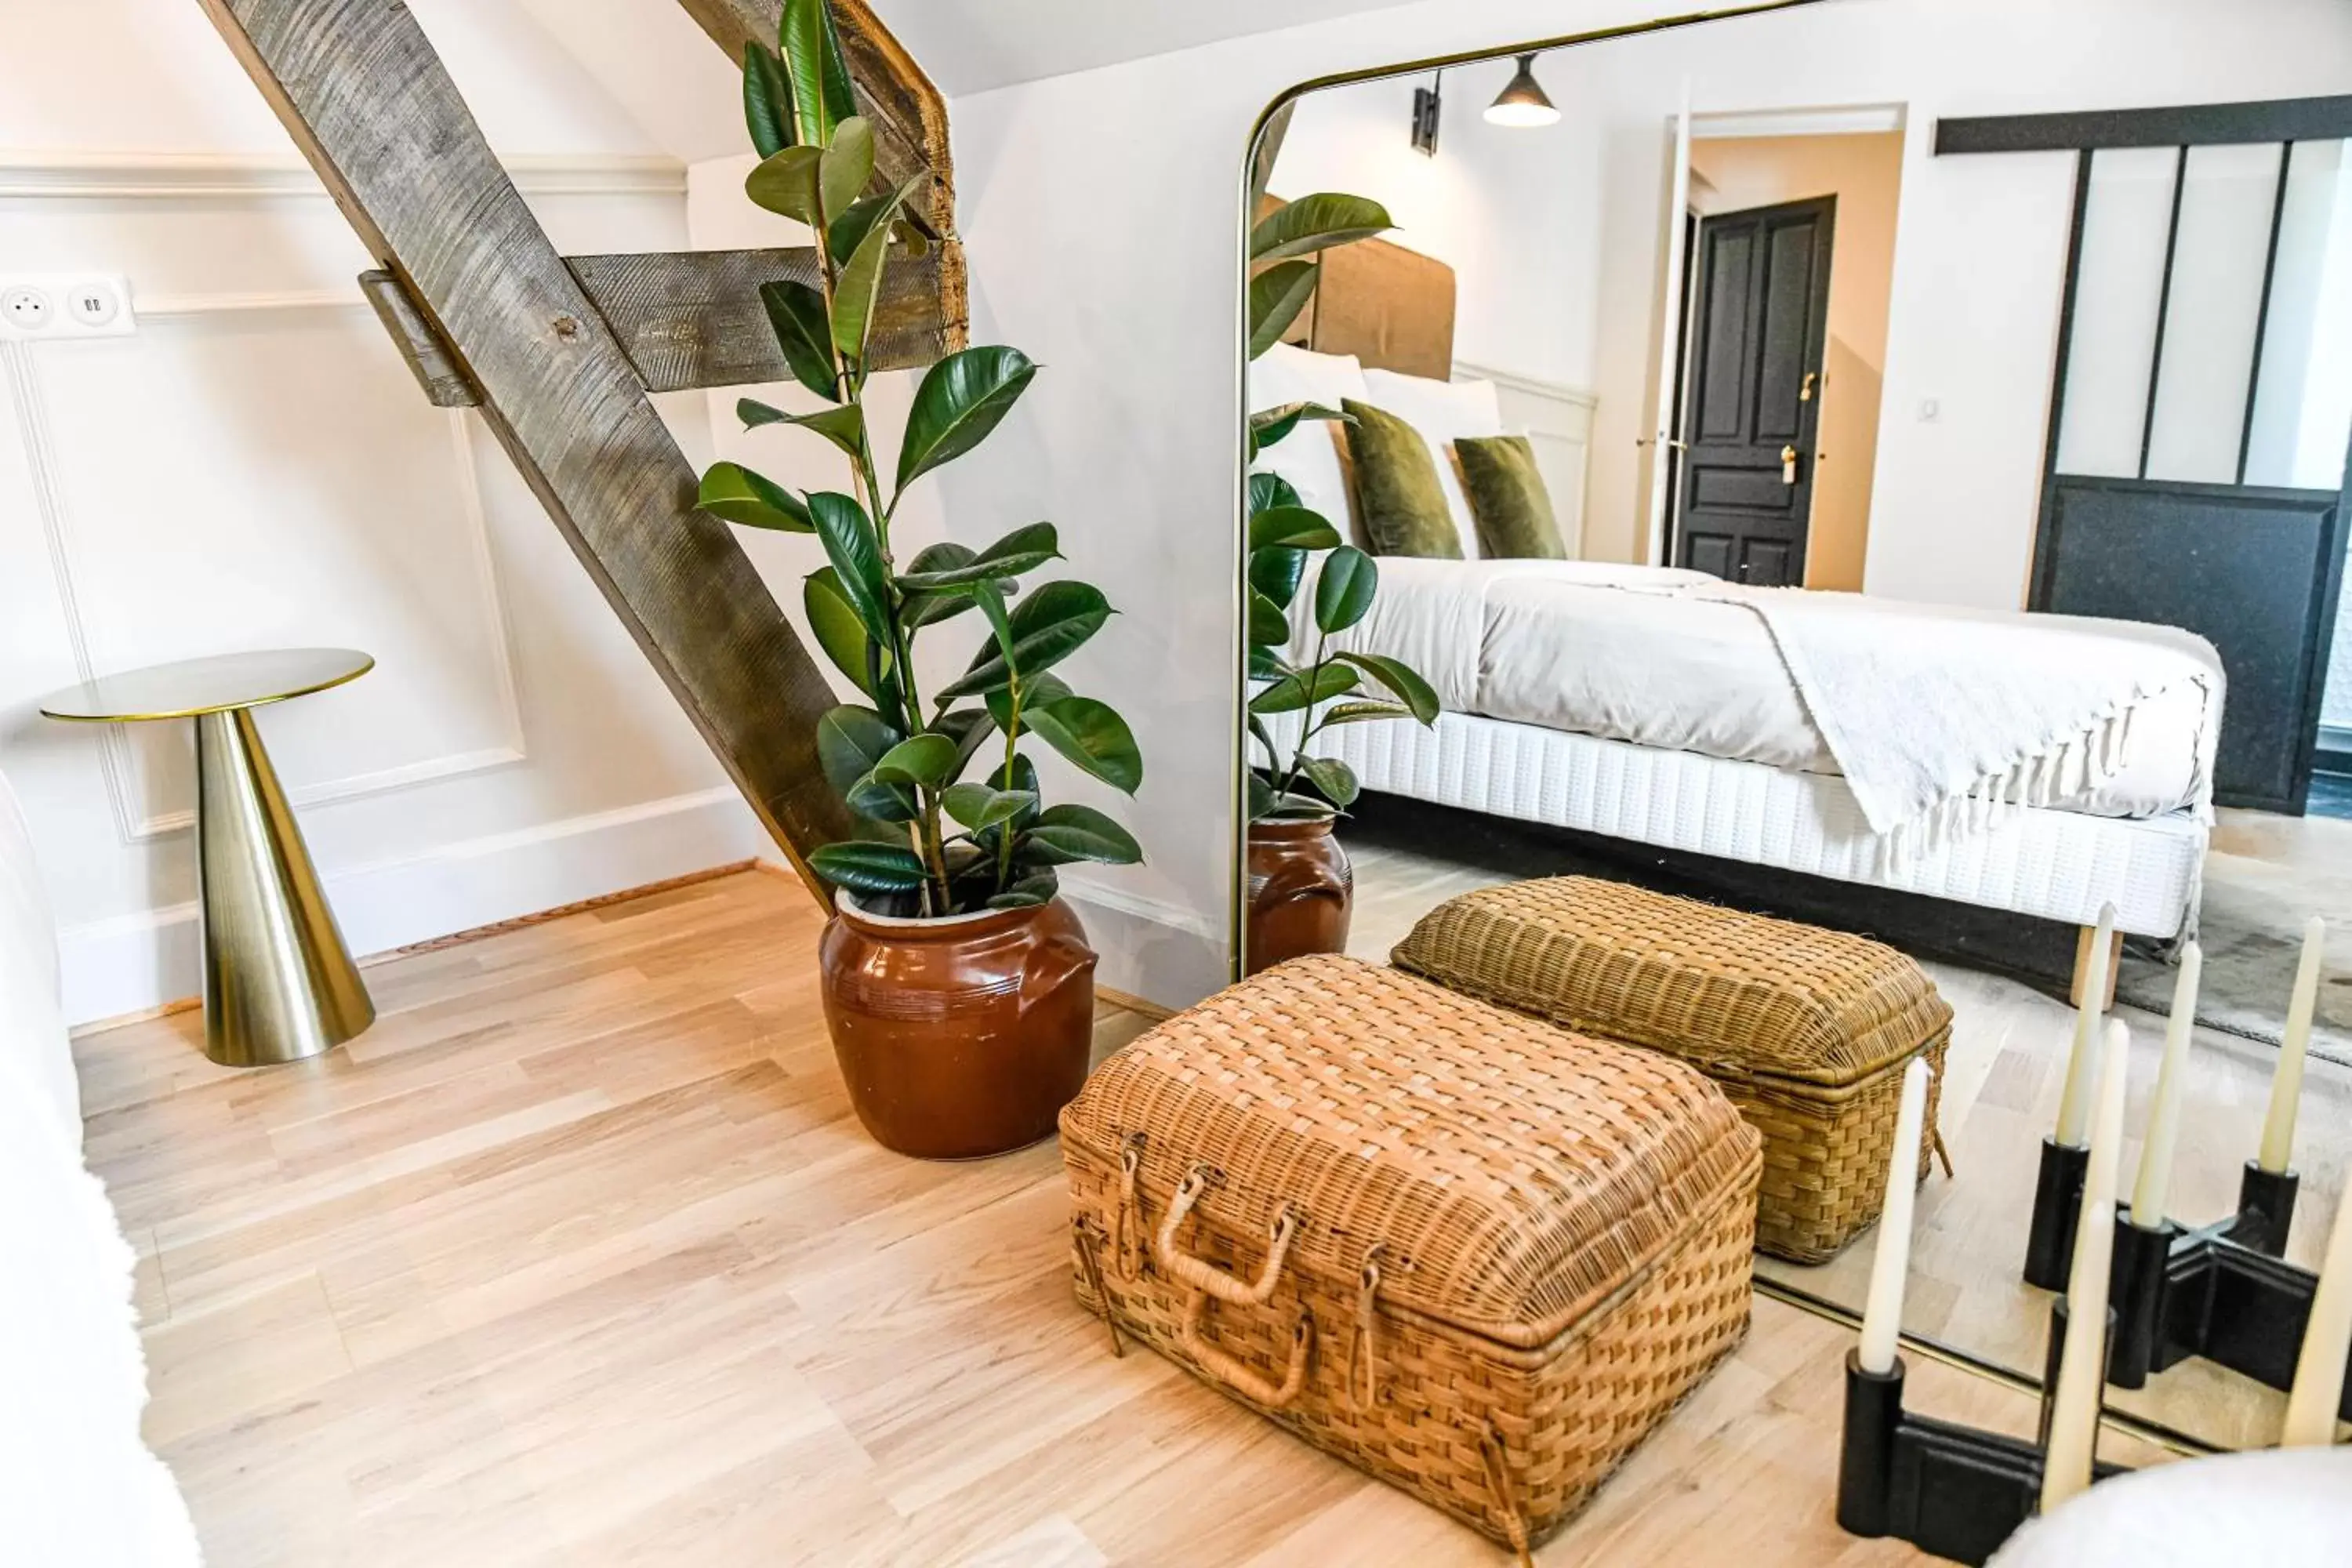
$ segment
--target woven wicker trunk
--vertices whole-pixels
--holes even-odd
[[[1382,967],[1328,954],[1280,964],[1156,1026],[1103,1064],[1062,1118],[1079,1297],[1123,1334],[1143,1342],[1304,1438],[1523,1552],[1585,1501],[1603,1478],[1739,1338],[1748,1325],[1758,1138],[1701,1074],[1659,1055],[1584,1038]]]
[[[1904,1067],[1923,1052],[1931,1065],[1927,1125],[1933,1128],[1953,1012],[1916,963],[1883,943],[1798,922],[1769,919],[1591,878],[1551,878],[1504,885],[1454,898],[1424,917],[1391,956],[1396,964],[1456,990],[1577,1029],[1676,1055],[1708,1073],[1765,1140],[1757,1245],[1771,1255],[1811,1264],[1832,1257],[1880,1214]]]

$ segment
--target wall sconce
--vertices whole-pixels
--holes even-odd
[[[1437,149],[1441,108],[1442,70],[1433,75],[1432,84],[1426,88],[1417,88],[1414,93],[1411,131],[1411,143],[1413,149],[1433,158]]]
[[[1532,72],[1533,53],[1518,56],[1517,73],[1483,115],[1487,122],[1500,126],[1524,128],[1548,126],[1560,120],[1560,113],[1542,89]]]

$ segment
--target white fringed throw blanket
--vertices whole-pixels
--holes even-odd
[[[2122,763],[2135,710],[2188,682],[2200,686],[2218,717],[2224,679],[2218,655],[2205,639],[2169,626],[2059,616],[2004,614],[1871,598],[1853,594],[1715,584],[1682,592],[1748,606],[1763,620],[1802,700],[1868,822],[1900,861],[1990,826],[2020,808],[2043,805],[2108,780]]]

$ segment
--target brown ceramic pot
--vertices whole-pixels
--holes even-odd
[[[1328,818],[1252,822],[1248,837],[1247,972],[1254,973],[1293,956],[1345,951],[1352,908],[1353,881],[1350,863]]]
[[[931,920],[898,919],[867,913],[843,894],[821,945],[822,989],[828,1026],[853,1108],[874,1139],[896,1152],[928,1159],[968,1159],[1003,1153],[1037,1142],[1054,1132],[1058,1113],[1083,1086],[1091,1056],[1096,955],[1076,914],[1059,900],[1042,906]]]

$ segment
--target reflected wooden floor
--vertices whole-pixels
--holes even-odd
[[[1959,1179],[1931,1177],[1919,1194],[1905,1328],[2034,1378],[2043,1365],[2051,1296],[2019,1279],[2042,1139],[2054,1125],[2072,1037],[2073,1010],[2027,985],[1949,963],[1923,964],[1956,1012],[1939,1118]],[[2276,1049],[2261,1043],[2201,1027],[2195,1037],[2170,1210],[2195,1224],[2210,1223],[2234,1210],[2242,1166],[2258,1146]],[[2263,1447],[2274,1443],[2286,1396],[2212,1363],[2191,1360],[2157,1376],[2141,1391],[2110,1390],[2112,1405],[2222,1447]],[[1358,894],[1349,951],[1381,963],[1423,914],[1445,898],[1511,879],[1421,852],[1379,844],[1351,847]],[[2288,1257],[2316,1269],[2339,1195],[2352,1181],[2352,1068],[2314,1058],[2308,1066],[2295,1155],[2303,1178]],[[2226,841],[2240,857],[2260,851],[2284,874],[2302,858],[2337,871],[2324,856],[2346,825],[2225,813]],[[2133,1029],[2122,1179],[2128,1189],[2153,1096],[2166,1019],[2127,1005],[2116,1012]],[[1759,1258],[1764,1273],[1858,1311],[1866,1294],[1874,1233],[1867,1232],[1835,1259],[1811,1268]]]
[[[984,1564],[1004,1568],[1496,1564],[1502,1554],[1446,1520],[1302,1447],[1147,1353],[1112,1360],[1067,1281],[1063,1182],[1051,1144],[989,1163],[926,1165],[877,1150],[847,1110],[814,989],[817,916],[795,883],[749,872],[370,968],[383,1021],[349,1048],[318,1062],[238,1075],[205,1062],[190,1013],[82,1039],[92,1155],[142,1254],[139,1296],[154,1390],[148,1429],[190,1493],[213,1568],[271,1565]],[[1846,1538],[1830,1519],[1844,1331],[1762,1300],[1748,1342],[1541,1556],[1546,1564],[1876,1564],[1924,1561],[1904,1547]],[[1929,1364],[1913,1372],[1914,1402],[1948,1416],[2024,1430],[2031,1405],[1998,1386]],[[1110,1049],[1147,1020],[1106,1007],[1097,1039]]]

